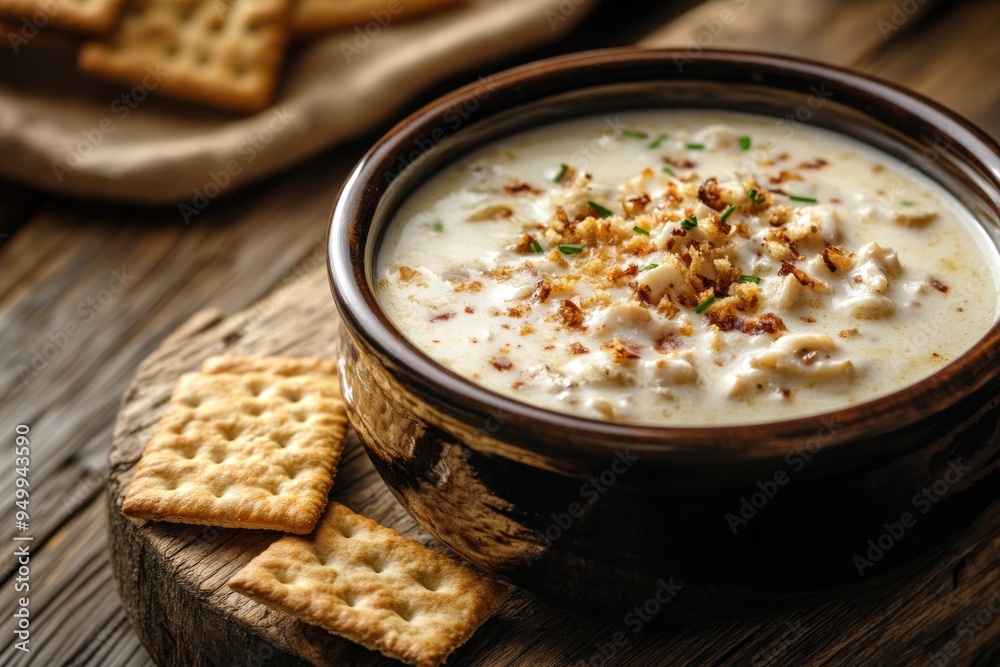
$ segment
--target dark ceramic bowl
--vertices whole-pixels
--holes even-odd
[[[880,573],[925,554],[979,514],[1000,491],[1000,362],[1000,326],[996,326],[970,351],[929,378],[883,398],[816,417],[744,426],[671,428],[604,423],[550,411],[497,395],[447,370],[411,345],[382,312],[373,288],[372,267],[385,226],[404,197],[457,157],[513,132],[571,117],[642,108],[720,108],[771,116],[790,125],[806,122],[854,137],[898,157],[940,182],[974,212],[995,243],[1000,231],[1000,147],[963,118],[915,94],[870,77],[802,60],[751,53],[705,52],[690,61],[683,52],[626,49],[572,55],[512,70],[456,91],[421,109],[391,130],[361,161],[343,188],[332,218],[328,248],[332,291],[342,316],[342,381],[350,416],[379,474],[411,515],[440,541],[473,564],[525,588],[563,600],[614,609],[630,608],[654,597],[672,597],[662,615],[718,618],[765,612],[812,601],[868,583]]]

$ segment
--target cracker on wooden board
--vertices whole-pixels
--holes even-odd
[[[447,7],[466,4],[468,0],[299,0],[292,11],[291,22],[291,31],[295,36],[311,35],[356,25],[361,26],[371,21],[377,21],[381,27],[395,20],[405,20]]]
[[[270,102],[279,73],[287,40],[287,19],[293,0],[131,0],[117,29],[107,41],[86,43],[79,53],[78,66],[85,72],[130,85],[139,85],[169,95],[221,107],[249,111],[259,110]]]
[[[125,0],[0,0],[0,15],[16,20],[26,18],[37,28],[60,28],[69,31],[97,35],[105,34],[111,31],[117,20]]]
[[[268,529],[301,534],[310,533],[323,511],[341,453],[347,422],[334,361],[317,359],[217,357],[205,361],[202,372],[183,374],[143,455],[123,503],[123,515],[137,518],[228,527]]]
[[[228,585],[242,595],[398,660],[423,667],[437,667],[493,614],[509,593],[507,587],[425,547],[391,529],[355,513],[339,503],[331,502],[313,534],[305,537],[282,536],[231,578]]]

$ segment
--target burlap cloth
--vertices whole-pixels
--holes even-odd
[[[95,198],[154,203],[188,202],[203,192],[215,197],[302,159],[392,117],[404,102],[431,82],[487,63],[532,45],[557,38],[584,17],[597,0],[475,0],[469,6],[411,21],[368,24],[368,35],[349,29],[297,47],[290,54],[273,107],[249,117],[222,113],[149,95],[142,87],[132,89],[92,81],[75,71],[76,43],[40,35],[15,50],[9,43],[0,47],[0,173],[12,179],[54,191]]]

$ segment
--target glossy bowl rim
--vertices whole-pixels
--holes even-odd
[[[622,447],[659,460],[713,461],[784,456],[793,442],[804,443],[827,430],[818,447],[846,449],[862,440],[869,442],[908,427],[923,426],[1000,376],[1000,322],[996,322],[969,350],[926,378],[884,396],[835,410],[793,419],[735,425],[670,426],[608,422],[540,408],[494,392],[452,372],[412,345],[388,320],[368,283],[364,261],[370,228],[381,194],[378,182],[402,151],[411,149],[419,131],[439,122],[444,113],[477,96],[481,84],[472,83],[436,99],[398,123],[364,155],[343,185],[332,214],[327,239],[328,267],[331,289],[341,317],[355,341],[364,341],[385,365],[387,359],[404,384],[450,418],[475,429],[500,414],[502,429],[492,437],[533,454],[554,457],[609,456]],[[804,59],[760,52],[703,50],[696,57],[696,65],[711,67],[746,68],[813,81],[833,82],[840,89],[894,106],[911,121],[942,128],[945,121],[962,131],[946,151],[965,150],[965,160],[976,166],[991,188],[993,212],[1000,213],[1000,146],[982,130],[962,116],[917,93],[876,77]],[[571,54],[527,64],[491,76],[492,96],[520,96],[525,88],[538,87],[557,77],[603,67],[668,65],[689,57],[685,50],[626,47]]]

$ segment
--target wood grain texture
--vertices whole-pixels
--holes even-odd
[[[104,474],[113,415],[135,367],[169,332],[210,302],[227,304],[231,311],[247,306],[282,284],[285,272],[314,251],[322,255],[323,225],[340,179],[358,154],[346,152],[322,171],[307,172],[311,178],[287,179],[265,190],[264,201],[254,208],[231,200],[212,203],[205,213],[208,218],[186,227],[176,211],[141,212],[147,219],[137,225],[133,209],[98,209],[86,216],[85,224],[74,223],[75,212],[62,205],[47,208],[3,248],[4,270],[0,277],[0,345],[5,353],[0,361],[0,424],[28,423],[38,436],[32,460],[32,486],[61,490],[33,497],[35,543],[42,542],[83,503],[95,496],[102,486],[96,480]],[[0,467],[0,488],[12,489],[14,470]],[[9,575],[9,553],[0,555],[0,578]],[[14,527],[10,521],[0,526],[0,539],[9,541]]]
[[[948,3],[948,11],[938,11],[925,22],[915,20],[905,24],[891,48],[870,53],[858,64],[858,68],[887,79],[901,82],[968,117],[995,138],[1000,137],[1000,87],[994,74],[1000,66],[1000,41],[994,37],[1000,25],[1000,4],[989,0],[972,0],[959,3]]]
[[[32,592],[33,627],[40,649],[31,656],[11,652],[10,625],[0,625],[7,640],[0,645],[0,664],[150,665],[152,659],[139,644],[113,591],[106,536],[106,499],[100,494],[107,474],[106,454],[118,401],[140,361],[157,347],[168,333],[207,306],[222,306],[226,312],[203,312],[194,329],[265,297],[318,240],[345,165],[353,162],[368,141],[341,148],[234,198],[214,201],[188,228],[175,210],[121,209],[90,203],[49,202],[39,210],[40,196],[11,187],[0,192],[0,222],[20,230],[0,243],[0,408],[0,426],[6,434],[19,422],[32,422],[38,451],[32,484],[38,499],[35,571],[40,579]],[[755,44],[768,50],[817,55],[832,62],[858,67],[910,86],[968,115],[994,136],[1000,135],[1000,84],[994,74],[1000,67],[1000,42],[992,38],[1000,19],[1000,4],[987,0],[939,3],[932,13],[910,21],[886,43],[864,31],[874,24],[849,18],[863,4],[877,5],[888,16],[893,1],[849,1],[822,15],[823,23],[852,22],[858,29],[790,33],[762,12]],[[105,309],[32,381],[22,384],[14,371],[50,334],[77,317],[77,304],[105,288],[110,270],[141,260],[144,276]],[[734,644],[761,650],[787,634],[816,646],[827,624],[837,625],[857,612],[847,604],[796,618],[805,633],[762,632],[753,625],[725,629]],[[605,18],[570,39],[574,48],[619,44],[655,29],[657,20],[631,2],[608,11],[631,11],[629,31]],[[535,615],[518,622],[518,633],[531,626],[520,646],[501,645],[492,664],[527,664],[531,651],[558,644],[566,623]],[[953,568],[959,582],[995,588],[996,532],[969,561],[987,569]],[[728,654],[706,639],[685,638],[686,664],[749,664],[744,651]],[[999,664],[995,623],[961,648],[960,658],[977,667]],[[586,654],[621,625],[621,618],[583,625],[578,653]],[[954,619],[978,612],[954,596],[945,571],[962,560],[951,550],[934,583],[955,606]],[[9,609],[14,596],[9,549],[0,552],[0,608]],[[866,620],[891,634],[898,619],[920,613],[916,601],[882,617],[871,611]],[[841,633],[828,653],[840,665],[868,640]],[[687,35],[696,35],[701,21],[690,14],[665,27],[682,36],[672,44],[688,46]],[[958,621],[950,626],[933,613],[924,618],[939,618],[938,636],[924,635],[933,646],[942,646],[959,634]],[[728,31],[712,47],[752,47]],[[822,664],[816,661],[792,661],[791,647],[767,665]],[[502,613],[515,615],[530,602],[516,597]],[[1000,518],[995,507],[980,523],[994,531]],[[652,641],[643,631],[629,646],[641,647]],[[752,7],[774,7],[772,0],[749,0]],[[9,523],[3,523],[0,534],[9,543]],[[829,10],[830,1],[809,4]],[[933,599],[933,586],[923,592]]]
[[[704,49],[745,49],[779,53],[843,64],[851,64],[879,49],[908,29],[917,26],[924,15],[931,11],[936,0],[913,1],[914,11],[897,20],[899,27],[892,23],[894,8],[901,4],[898,0],[710,0],[697,6],[681,17],[646,37],[641,43],[647,46],[684,48],[693,59]]]
[[[32,425],[31,528],[33,551],[60,563],[59,580],[32,588],[33,635],[53,649],[70,644],[78,647],[55,662],[37,661],[48,652],[0,654],[0,664],[151,664],[127,620],[109,634],[109,618],[125,618],[113,589],[103,518],[93,532],[87,512],[96,506],[102,518],[105,504],[98,498],[107,480],[107,453],[117,408],[137,366],[168,334],[211,303],[225,303],[229,313],[252,304],[285,282],[297,264],[312,257],[311,266],[320,260],[325,221],[342,178],[368,142],[346,147],[257,189],[257,200],[214,200],[191,225],[185,225],[177,209],[155,210],[90,205],[83,207],[57,202],[43,206],[29,223],[0,246],[0,423],[7,434],[20,422]],[[94,569],[87,577],[104,581],[99,593],[82,594],[76,585],[83,574],[69,562],[68,542],[75,539],[99,540]],[[15,593],[13,548],[0,550],[0,608],[10,609]],[[4,502],[0,539],[11,544],[14,470],[2,465],[0,473]],[[128,285],[111,293],[113,270],[128,274]],[[99,613],[83,612],[95,600]],[[54,613],[65,606],[65,617]]]
[[[228,659],[242,664],[266,656],[266,664],[394,664],[384,658],[236,595],[224,586],[230,575],[275,540],[277,533],[217,529],[133,521],[120,516],[121,502],[134,468],[179,375],[213,354],[334,356],[337,317],[331,306],[325,271],[320,268],[275,293],[261,305],[221,321],[203,314],[189,330],[196,333],[171,338],[142,365],[123,402],[112,448],[109,503],[113,561],[123,600],[158,663],[173,665],[212,664]],[[629,642],[616,650],[611,665],[730,665],[761,664],[760,652],[782,645],[779,664],[875,664],[920,665],[961,631],[959,623],[995,602],[1000,613],[1000,502],[934,559],[896,573],[865,594],[765,620],[710,626],[643,624],[637,633],[626,619],[582,613],[518,591],[454,657],[454,665],[583,665],[601,657],[600,649],[619,631]],[[331,498],[437,550],[443,547],[414,523],[379,480],[352,431]],[[949,665],[974,665],[1000,657],[1000,619],[966,640],[962,635]],[[222,643],[222,637],[239,637],[237,645]],[[783,647],[785,633],[792,642]]]

